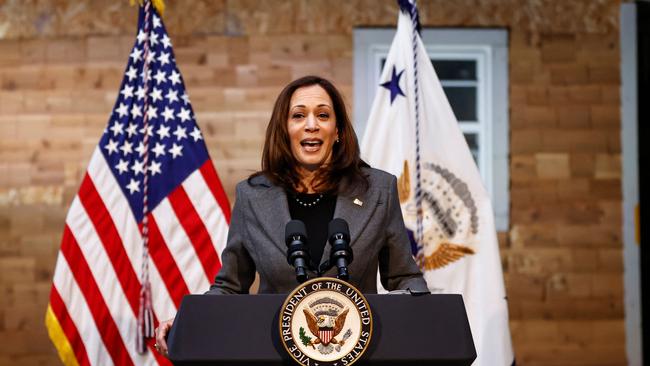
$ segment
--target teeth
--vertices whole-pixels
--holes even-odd
[[[303,145],[312,146],[316,146],[322,144],[322,142],[318,141],[304,141],[300,143]]]

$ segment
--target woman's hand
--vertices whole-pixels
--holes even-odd
[[[155,335],[156,341],[155,348],[158,352],[166,357],[168,356],[168,349],[166,339],[166,337],[173,324],[173,318],[165,321],[160,322],[158,326],[155,331]]]

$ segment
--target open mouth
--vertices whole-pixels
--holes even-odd
[[[320,148],[323,143],[324,142],[320,139],[305,139],[300,141],[300,143],[303,148],[307,151],[316,151]]]

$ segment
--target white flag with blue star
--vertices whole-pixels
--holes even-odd
[[[478,357],[473,365],[488,366],[502,366],[514,364],[514,359],[508,321],[508,312],[502,271],[491,203],[469,149],[418,33],[417,10],[409,1],[401,0],[397,31],[386,60],[361,144],[362,158],[372,166],[385,170],[397,176],[401,207],[414,254],[432,293],[459,293],[463,296]]]

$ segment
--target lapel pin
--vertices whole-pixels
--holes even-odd
[[[355,204],[359,206],[362,206],[363,204],[363,202],[357,198],[355,198],[353,202]]]

